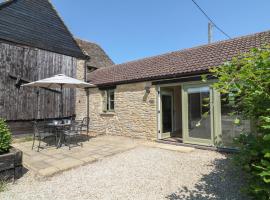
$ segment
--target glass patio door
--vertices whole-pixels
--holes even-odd
[[[209,145],[209,146],[213,145],[213,105],[212,97],[213,95],[212,89],[207,85],[187,85],[183,87],[182,105],[183,111],[183,139],[184,143],[188,143],[204,145]]]
[[[161,139],[171,137],[171,135],[173,127],[173,95],[171,92],[167,92],[163,91],[161,94]]]

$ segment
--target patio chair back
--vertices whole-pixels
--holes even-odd
[[[62,122],[58,120],[54,120],[51,122],[55,125],[56,125],[61,123]]]
[[[33,140],[32,149],[34,148],[36,137],[38,140],[38,151],[39,151],[41,143],[41,139],[42,140],[47,137],[52,136],[54,136],[56,140],[57,138],[56,134],[52,133],[51,129],[49,128],[47,122],[48,124],[48,122],[44,120],[45,121],[34,121],[33,124],[34,129]]]
[[[65,124],[72,124],[72,120],[70,119],[64,119],[61,121]]]
[[[40,134],[41,133],[46,132],[45,128],[46,130],[45,122],[39,122],[35,121],[33,122],[34,124],[34,130],[36,134]]]
[[[90,121],[90,118],[88,117],[84,117],[82,121],[82,125],[83,127],[87,127],[87,123],[91,122]]]
[[[81,123],[77,121],[72,121],[71,123],[70,130],[73,131],[80,131],[82,126],[82,123]]]
[[[71,121],[71,125],[69,126],[68,131],[67,129],[64,133],[67,137],[67,141],[66,141],[68,144],[70,150],[71,148],[71,137],[76,138],[77,138],[76,142],[78,143],[78,136],[82,135],[81,134],[82,128],[82,123],[81,121],[77,121],[73,120],[75,121]],[[81,145],[82,147],[82,143],[81,141]]]

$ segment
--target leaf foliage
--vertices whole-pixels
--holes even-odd
[[[245,119],[251,119],[253,123],[252,133],[242,133],[236,140],[240,148],[240,152],[236,157],[237,163],[247,172],[249,183],[246,189],[250,195],[256,199],[269,200],[270,198],[270,47],[266,46],[262,48],[254,48],[249,52],[238,56],[220,66],[214,68],[210,70],[219,81],[212,86],[221,93],[234,95],[236,100],[235,113],[236,113]],[[236,117],[235,123],[239,123],[239,121]]]
[[[0,154],[2,154],[8,152],[10,148],[11,140],[11,133],[9,128],[5,121],[5,120],[0,118]]]

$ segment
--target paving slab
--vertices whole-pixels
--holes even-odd
[[[39,174],[42,176],[50,176],[56,174],[58,172],[59,172],[60,169],[56,167],[52,166],[50,167],[48,167],[44,169],[39,170]]]
[[[73,158],[69,157],[67,157],[62,159],[61,159],[54,162],[50,163],[53,167],[54,166],[59,169],[65,171],[63,170],[67,170],[75,167],[78,166],[82,165],[84,162],[78,159]]]
[[[134,148],[140,144],[133,139],[124,137],[116,136],[103,136],[99,137],[93,138],[88,141],[83,142],[83,146],[73,146],[70,151],[67,146],[63,146],[58,149],[53,146],[46,146],[46,143],[42,143],[42,147],[38,153],[36,148],[32,149],[32,141],[30,141],[19,143],[14,143],[13,146],[23,151],[23,162],[24,166],[38,175],[44,177],[46,177],[74,168],[103,159],[103,158],[114,155],[118,153],[124,152]]]

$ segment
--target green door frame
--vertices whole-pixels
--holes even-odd
[[[214,131],[213,120],[214,122],[213,115],[213,94],[212,89],[209,84],[205,83],[206,84],[184,84],[182,88],[182,117],[183,125],[182,123],[183,129],[183,139],[184,143],[189,143],[202,145],[213,146],[214,144]],[[211,135],[211,139],[207,139],[193,138],[189,136],[188,121],[189,117],[188,116],[188,98],[187,89],[192,88],[200,87],[204,87],[205,86],[209,86],[210,98],[210,113]]]
[[[158,95],[157,96],[157,103],[158,101],[157,112],[158,116],[157,117],[157,121],[158,139],[161,139],[161,121],[160,116],[161,118],[160,97],[161,99],[160,89],[161,87],[176,86],[178,85],[181,86],[182,94],[182,124],[183,142],[186,143],[202,145],[207,146],[216,146],[220,143],[221,139],[221,112],[220,93],[211,87],[212,84],[218,80],[210,80],[206,82],[198,81],[179,83],[159,85],[156,87]],[[185,90],[189,87],[201,87],[204,86],[209,86],[210,88],[210,93],[211,105],[210,109],[211,117],[211,140],[197,139],[195,139],[187,137],[188,135],[188,101],[187,94]]]

